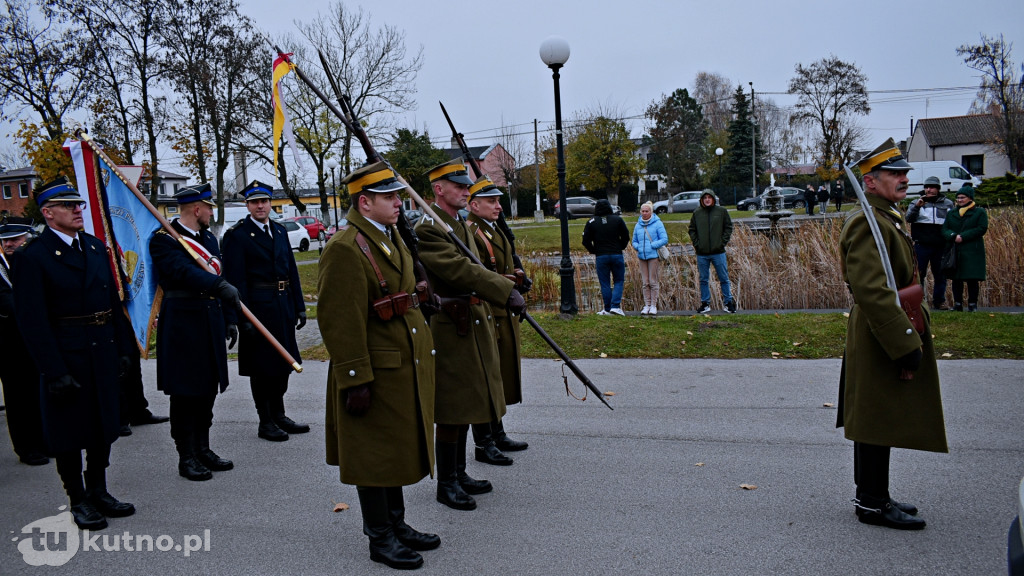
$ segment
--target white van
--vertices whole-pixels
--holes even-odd
[[[944,161],[910,162],[913,169],[908,172],[908,196],[919,196],[923,190],[923,184],[926,178],[933,176],[937,177],[941,184],[940,190],[944,193],[957,191],[965,184],[970,184],[975,187],[981,184],[981,180],[971,174],[959,164],[953,161],[946,160]]]

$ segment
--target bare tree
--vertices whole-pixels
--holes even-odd
[[[74,34],[58,28],[52,16],[43,15],[41,28],[33,22],[39,19],[32,14],[30,0],[3,0],[3,10],[0,14],[0,59],[4,63],[0,68],[0,106],[4,107],[3,119],[10,120],[14,115],[9,114],[7,106],[12,104],[19,110],[29,108],[39,116],[50,139],[56,140],[64,137],[64,116],[80,107],[83,100],[85,81],[78,72],[92,56],[87,46],[78,45]]]
[[[788,92],[799,96],[792,122],[806,122],[817,129],[816,156],[820,176],[827,180],[836,179],[863,135],[863,129],[857,125],[857,118],[870,112],[866,86],[867,78],[856,65],[845,62],[833,55],[806,66],[798,63],[795,68],[796,75],[790,80]]]
[[[498,142],[508,155],[501,157],[500,169],[507,185],[512,219],[518,217],[518,195],[522,187],[522,180],[518,164],[533,154],[533,142],[527,142],[522,132],[517,129],[515,125],[506,125],[503,120],[498,136]]]
[[[333,68],[328,73],[332,74],[342,90],[351,100],[353,108],[370,136],[386,137],[393,132],[393,113],[415,109],[415,79],[423,63],[422,47],[413,55],[408,55],[405,43],[405,33],[392,26],[374,27],[370,17],[361,8],[354,10],[347,8],[341,1],[331,5],[328,15],[320,16],[308,23],[297,23],[301,32],[315,47],[323,52]],[[351,171],[352,135],[347,133],[343,141],[342,162],[346,172]]]
[[[791,166],[800,158],[801,150],[798,132],[803,129],[803,124],[790,122],[792,114],[785,108],[780,107],[773,99],[760,96],[758,100],[754,112],[760,135],[761,144],[764,148],[763,160],[772,166]]]
[[[994,143],[1006,154],[1010,161],[1011,171],[1015,174],[1024,168],[1024,74],[1018,79],[1015,72],[1015,66],[1012,60],[1012,43],[1007,43],[1001,33],[998,39],[982,34],[980,44],[974,45],[961,45],[957,50],[957,54],[963,57],[967,66],[981,73],[981,84],[976,101],[972,105],[972,111],[993,111],[998,119],[998,141]]]
[[[700,105],[709,130],[713,134],[720,134],[725,132],[732,117],[731,108],[734,98],[733,94],[734,84],[727,78],[720,74],[701,71],[696,75],[693,86],[692,96]]]

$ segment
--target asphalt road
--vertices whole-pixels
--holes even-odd
[[[614,392],[611,412],[592,397],[582,403],[565,395],[559,363],[548,360],[525,360],[525,404],[512,407],[505,423],[510,435],[531,443],[507,469],[470,462],[470,475],[493,481],[496,491],[478,497],[479,509],[469,512],[454,511],[434,502],[435,481],[428,479],[406,489],[409,523],[442,537],[442,548],[426,553],[421,574],[467,575],[768,574],[796,575],[1005,574],[1007,530],[1015,513],[1017,488],[1024,471],[1024,361],[940,361],[950,454],[893,450],[892,495],[918,505],[929,526],[921,532],[901,532],[857,523],[852,504],[852,446],[834,426],[839,360],[580,360],[579,365],[602,389]],[[247,382],[238,378],[217,402],[212,446],[237,466],[207,482],[191,483],[176,475],[176,457],[167,424],[140,427],[114,445],[108,477],[111,493],[138,506],[136,516],[110,520],[110,527],[59,567],[32,567],[24,561],[34,539],[22,527],[56,514],[66,500],[54,466],[32,467],[17,463],[5,434],[0,445],[0,524],[8,537],[0,547],[0,574],[389,574],[393,571],[369,560],[354,488],[339,484],[336,470],[324,464],[323,411],[327,363],[309,362],[301,375],[293,376],[287,400],[292,417],[313,424],[313,432],[276,445],[259,439]],[[146,535],[169,551],[105,550],[127,532],[132,545]],[[167,399],[153,388],[155,362],[144,362],[148,396],[155,412],[167,414]],[[336,501],[352,505],[348,511],[333,513]],[[170,539],[196,551],[174,550]]]

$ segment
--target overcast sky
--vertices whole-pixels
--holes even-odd
[[[405,115],[405,127],[428,130],[435,141],[449,133],[436,101],[443,100],[458,128],[472,138],[485,135],[472,133],[515,123],[554,122],[553,85],[550,71],[539,58],[538,48],[546,37],[558,34],[570,44],[571,56],[560,74],[563,119],[594,106],[610,106],[629,116],[640,116],[651,101],[678,88],[690,88],[699,71],[718,72],[749,91],[748,83],[783,106],[792,106],[797,99],[784,93],[797,63],[809,64],[831,54],[859,66],[868,79],[868,91],[977,86],[978,78],[954,51],[963,43],[977,43],[982,33],[1014,42],[1016,63],[1024,62],[1024,0],[832,2],[729,0],[702,1],[592,0],[585,2],[550,0],[425,2],[409,0],[379,0],[361,5],[377,24],[387,23],[405,31],[409,50],[423,46],[425,63],[417,79],[419,109]],[[913,119],[967,114],[974,91],[953,93],[871,93],[871,115],[862,121],[870,136],[864,147],[873,147],[887,137],[906,139]],[[311,20],[318,11],[327,13],[328,0],[306,0],[292,19],[282,18],[280,1],[241,0],[243,11],[270,32],[295,31],[293,20]],[[637,137],[645,126],[641,119],[630,124]]]

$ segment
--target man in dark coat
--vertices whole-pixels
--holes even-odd
[[[889,491],[889,467],[891,447],[940,452],[947,452],[940,388],[927,308],[921,309],[925,329],[919,334],[897,301],[896,289],[887,285],[886,272],[865,213],[860,210],[847,219],[840,236],[841,270],[855,302],[849,316],[847,340],[841,375],[837,427],[845,427],[845,437],[854,442],[854,471],[856,487],[856,515],[861,522],[898,529],[911,530],[925,528],[925,521],[917,516],[917,507],[892,500]],[[888,254],[895,284],[901,288],[914,285],[914,252],[898,203],[905,198],[910,166],[890,139],[858,163],[863,177],[866,196]]]
[[[583,231],[582,244],[589,252],[595,255],[595,269],[600,285],[604,307],[597,313],[601,315],[625,315],[621,307],[625,270],[623,251],[631,240],[631,234],[621,217],[614,214],[611,205],[607,199],[597,200],[595,208],[595,216],[586,223]]]
[[[512,242],[496,225],[502,210],[500,200],[503,193],[488,176],[481,176],[470,188],[468,226],[486,268],[516,282],[516,289],[522,293],[526,291],[526,278],[523,270],[515,266]],[[520,331],[521,319],[518,314],[494,307],[493,314],[501,363],[501,375],[506,406],[522,402],[520,347],[521,341]],[[528,446],[527,442],[513,440],[506,435],[501,418],[490,423],[474,424],[472,428],[475,444],[483,462],[503,465],[505,460],[512,461],[501,452],[526,450]]]
[[[225,232],[223,240],[224,274],[227,281],[239,289],[241,300],[296,361],[300,361],[295,332],[306,324],[305,306],[296,265],[285,228],[270,219],[272,187],[254,180],[242,192],[251,215]],[[287,441],[290,435],[309,432],[309,425],[298,424],[286,415],[283,400],[292,368],[271,345],[250,323],[242,320],[238,354],[239,375],[250,377],[250,385],[259,420],[258,437],[272,441]]]
[[[236,311],[239,307],[239,292],[220,275],[203,270],[189,250],[219,267],[220,252],[216,237],[208,230],[214,207],[209,183],[180,189],[175,195],[181,216],[170,223],[183,240],[179,242],[162,229],[150,239],[150,249],[159,285],[163,292],[157,329],[157,387],[170,397],[171,434],[179,456],[178,474],[191,481],[209,480],[213,472],[233,469],[233,463],[217,455],[210,447],[210,432],[216,395],[228,387],[227,351],[224,343],[227,338],[233,347],[238,336]]]
[[[837,181],[830,194],[830,198],[838,213],[841,211],[841,206],[844,200],[844,189],[841,181]]]
[[[737,305],[731,291],[731,284],[728,273],[726,247],[730,240],[733,229],[731,218],[725,208],[716,204],[716,199],[713,193],[707,191],[701,195],[700,204],[691,217],[688,231],[697,259],[701,303],[697,313],[705,313],[711,310],[710,303],[711,295],[709,283],[710,279],[710,267],[713,265],[720,284],[725,310],[730,313],[736,313]]]
[[[437,469],[438,475],[437,500],[453,509],[472,510],[477,507],[472,495],[489,492],[494,488],[489,481],[472,479],[466,472],[466,447],[469,425],[488,423],[504,416],[505,408],[500,361],[495,332],[492,306],[508,307],[517,313],[526,308],[523,298],[514,288],[514,282],[476,264],[460,250],[447,233],[448,227],[479,258],[476,246],[459,211],[466,207],[471,183],[466,167],[461,161],[456,160],[431,168],[428,174],[435,197],[434,210],[440,222],[425,214],[417,223],[416,230],[420,240],[420,254],[433,288],[442,299],[442,311],[431,318],[431,328],[437,351],[435,380],[437,389],[435,407]],[[486,455],[477,452],[478,461]]]
[[[45,456],[39,394],[39,375],[25,345],[15,319],[12,281],[13,273],[10,268],[10,260],[18,249],[28,241],[31,231],[31,220],[9,218],[0,228],[0,240],[4,246],[0,256],[0,341],[0,378],[2,382],[6,407],[8,428],[14,450],[22,463],[35,466],[49,464],[49,459]]]
[[[137,343],[119,299],[104,243],[81,231],[85,201],[63,177],[39,188],[35,198],[48,228],[15,257],[13,265],[15,314],[28,350],[40,372],[41,402],[44,433],[49,453],[55,457],[57,469],[70,501],[73,518],[79,528],[97,530],[107,527],[106,517],[122,517],[135,513],[134,505],[116,500],[107,490],[105,469],[109,466],[110,445],[118,438],[120,426],[118,372],[127,366],[131,349]],[[85,449],[87,461],[83,482],[81,450]]]
[[[413,530],[405,521],[403,486],[414,484],[433,471],[432,441],[434,418],[434,349],[430,329],[419,306],[427,285],[418,286],[412,255],[395,226],[400,216],[402,184],[382,161],[353,171],[346,180],[352,201],[348,227],[333,236],[320,258],[318,306],[321,332],[331,363],[327,385],[325,425],[326,429],[327,464],[338,467],[341,483],[356,485],[362,513],[364,532],[370,539],[370,558],[396,568],[417,568],[424,562],[419,552],[439,547],[441,538]]]
[[[805,203],[806,213],[808,215],[813,215],[817,200],[817,195],[813,186],[813,185],[808,184],[803,195]]]

